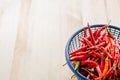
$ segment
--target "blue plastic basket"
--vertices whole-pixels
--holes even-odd
[[[70,60],[69,55],[70,52],[74,51],[80,47],[81,45],[80,41],[78,40],[79,36],[83,36],[84,34],[83,30],[86,29],[87,33],[88,36],[89,34],[87,28],[88,27],[83,27],[85,28],[80,29],[72,35],[70,39],[68,41],[66,46],[65,53],[66,60],[68,65],[72,71],[78,78],[78,80],[90,80],[77,71],[75,71],[73,66]],[[119,27],[110,25],[109,27],[110,31],[114,34],[114,36],[118,38],[118,41],[120,41],[120,28]],[[99,25],[91,25],[91,28],[93,32],[97,29],[103,26],[105,24],[101,24]]]

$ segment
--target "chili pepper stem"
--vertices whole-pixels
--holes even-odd
[[[67,63],[67,62],[62,65],[64,67]]]
[[[74,73],[71,77],[71,79],[75,78],[76,76]]]
[[[94,76],[94,74],[90,72],[86,69],[82,67],[81,69],[82,69],[88,73],[92,76]]]

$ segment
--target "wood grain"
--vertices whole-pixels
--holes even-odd
[[[71,80],[71,75],[72,77],[73,73],[69,68],[68,66],[62,67],[62,64],[66,63],[65,56],[65,47],[68,40],[73,33],[82,27],[85,26],[88,21],[91,24],[104,24],[108,23],[109,20],[111,20],[111,25],[113,25],[120,26],[120,15],[119,17],[120,11],[119,12],[120,6],[120,1],[118,0],[16,0],[16,2],[15,2],[11,0],[10,6],[11,7],[2,8],[2,13],[0,17],[0,38],[1,36],[0,45],[0,53],[1,57],[0,63],[2,67],[0,69],[0,76],[1,74],[0,80]],[[14,5],[18,2],[21,6]],[[77,80],[77,78],[76,78],[72,80]],[[5,0],[9,2],[10,0]]]
[[[27,50],[27,46],[28,32],[29,28],[28,30],[28,22],[29,10],[31,6],[30,7],[31,3],[31,0],[22,0],[20,19],[18,26],[17,36],[16,39],[14,53],[12,67],[10,76],[10,80],[19,80],[24,79],[24,80],[26,79],[20,77],[24,77],[24,71],[21,69],[24,69],[24,63],[23,65],[24,61],[24,57],[26,56]]]

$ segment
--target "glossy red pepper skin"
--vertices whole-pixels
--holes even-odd
[[[108,71],[104,77],[104,79],[108,78],[108,76],[110,76],[112,72],[112,70],[108,70]]]
[[[94,31],[93,34],[94,38],[97,39],[96,35],[98,31],[98,29]],[[91,41],[91,36],[86,36],[87,39]]]
[[[89,47],[88,50],[91,50],[99,48],[102,46],[103,46],[107,43],[103,42],[99,44],[94,46]]]
[[[98,31],[96,35],[98,37],[99,37],[102,31],[106,28],[107,28],[107,25],[103,26],[98,30]]]
[[[110,43],[108,43],[105,47],[106,50],[109,50],[110,48]]]
[[[102,73],[104,69],[104,64],[105,64],[103,59],[101,59],[100,67],[101,71]]]
[[[81,64],[82,65],[90,65],[88,66],[94,68],[98,66],[98,65],[95,61],[89,60],[84,60],[86,61],[82,61]]]
[[[85,55],[89,52],[86,52],[82,51],[77,53],[71,54],[70,53],[70,57],[83,55]]]
[[[70,58],[71,62],[73,60],[77,60],[75,61],[80,60],[84,60],[89,57],[87,56],[89,55],[82,55],[78,56],[74,56]]]
[[[78,49],[72,52],[70,52],[71,55],[75,53],[79,53],[78,52],[86,50],[88,46],[84,46],[82,47],[81,47]]]
[[[112,75],[110,75],[110,78],[109,76],[108,80],[112,80],[111,77],[112,79]]]
[[[92,41],[90,41],[86,38],[85,37],[81,37],[82,40],[83,38],[83,42],[84,41],[86,45],[91,46],[92,46],[94,45],[90,42]]]
[[[100,79],[102,77],[102,73],[98,64],[94,61],[88,60],[86,60],[82,62],[81,65],[89,65],[89,67],[96,68],[97,74],[98,72]]]
[[[95,44],[95,38],[94,37],[90,26],[89,23],[87,24],[89,33],[91,38],[91,42],[92,42],[94,46]]]
[[[100,69],[99,64],[96,68],[97,73],[98,73],[100,78],[102,78],[102,73]]]
[[[105,31],[104,33],[103,31],[102,33],[98,38],[97,36],[97,41],[96,39],[95,44],[97,44],[103,41],[103,39],[106,35]]]
[[[101,47],[101,51],[105,54],[107,54],[105,55],[112,59],[114,58],[108,53],[104,47]]]

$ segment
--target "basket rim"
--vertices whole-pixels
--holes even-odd
[[[79,30],[72,34],[72,35],[69,39],[66,45],[65,50],[65,56],[67,63],[69,67],[76,76],[80,78],[86,80],[90,80],[87,78],[77,71],[75,71],[73,65],[72,65],[70,60],[69,57],[69,47],[72,40],[76,35],[85,29],[87,29],[87,27],[83,27],[79,29]],[[94,24],[96,25],[91,25],[90,24],[91,28],[97,27],[101,27],[107,24]],[[110,28],[114,28],[115,29],[120,30],[120,28],[116,26],[110,25],[109,26]]]

